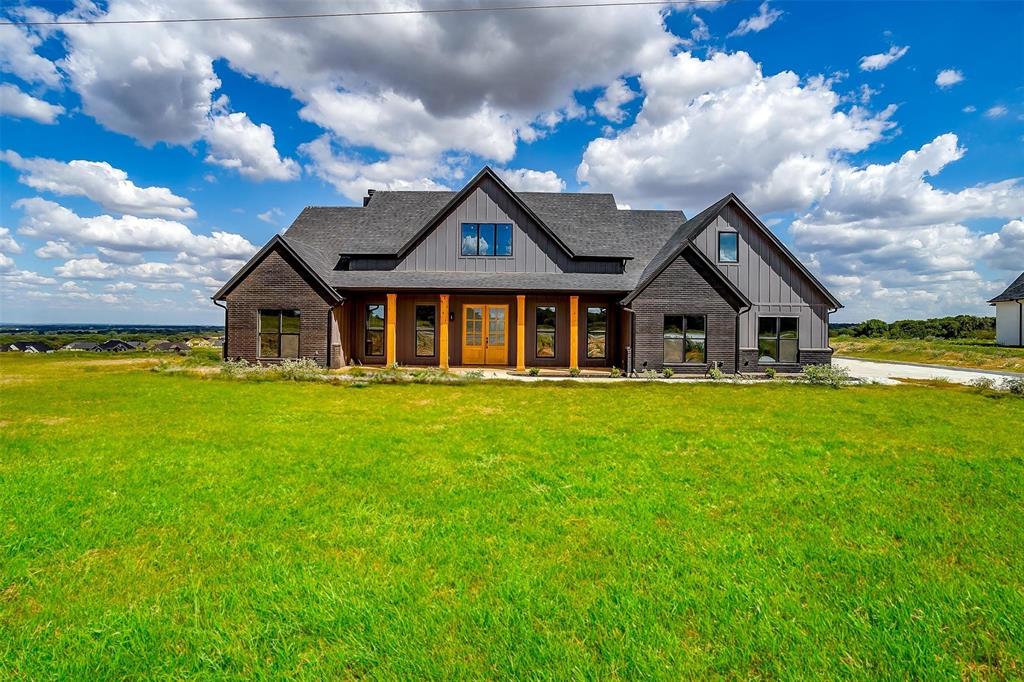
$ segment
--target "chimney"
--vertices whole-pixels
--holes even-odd
[[[363,207],[366,207],[370,202],[375,192],[375,189],[368,189],[366,195],[363,200]]]

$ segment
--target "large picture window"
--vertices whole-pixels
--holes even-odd
[[[587,359],[602,359],[607,357],[607,307],[588,307],[586,312],[587,354]]]
[[[541,358],[550,358],[555,356],[556,330],[556,310],[555,306],[537,306],[535,313],[536,317],[536,357]]]
[[[704,364],[706,360],[706,317],[701,315],[666,315],[664,319],[663,337],[664,347],[664,364],[685,364],[689,363]]]
[[[462,223],[461,228],[461,256],[492,256],[507,257],[512,255],[512,224],[500,223]]]
[[[298,310],[259,310],[259,358],[299,358],[300,319]]]
[[[372,357],[383,357],[385,353],[385,304],[371,304],[366,306],[364,350],[364,355]]]
[[[758,317],[758,363],[798,363],[799,327],[799,319],[795,317]]]
[[[722,263],[738,263],[738,235],[734,232],[720,232],[718,235],[718,261]]]
[[[432,304],[416,304],[415,309],[415,356],[420,357],[430,357],[436,354],[435,340],[436,336],[436,306]]]

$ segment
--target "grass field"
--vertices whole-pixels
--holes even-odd
[[[226,677],[517,678],[1018,678],[1024,675],[1024,441],[1024,399],[956,387],[876,386],[834,390],[806,385],[568,384],[373,385],[362,389],[307,383],[258,383],[147,372],[145,359],[0,355],[0,678],[61,679]]]
[[[894,339],[836,336],[829,339],[837,355],[883,361],[892,360],[1011,372],[1024,372],[1024,349],[995,346],[994,340],[970,339],[930,340],[916,339]]]

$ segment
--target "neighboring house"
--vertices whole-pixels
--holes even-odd
[[[116,339],[110,339],[98,344],[95,350],[103,352],[125,352],[135,350],[131,343]]]
[[[704,373],[716,362],[725,372],[763,370],[798,371],[807,364],[829,363],[828,318],[841,304],[732,193],[688,221],[681,211],[619,209],[612,194],[514,192],[488,167],[457,192],[370,190],[361,207],[306,207],[284,234],[275,236],[213,296],[226,307],[225,357],[264,362],[303,356],[335,368],[346,364],[533,367],[625,367],[631,370],[671,368],[678,372]]]
[[[1024,272],[1002,293],[988,302],[996,307],[996,344],[1004,346],[1024,347]]]
[[[95,351],[99,349],[99,344],[92,342],[71,342],[61,347],[59,350],[64,351]]]
[[[149,350],[160,352],[178,352],[187,351],[189,348],[187,344],[167,341],[159,341],[155,342],[151,342],[148,347]]]
[[[49,353],[53,350],[48,344],[40,342],[33,342],[19,341],[8,344],[6,350],[10,352],[43,353]]]

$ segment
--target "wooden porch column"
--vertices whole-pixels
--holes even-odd
[[[387,293],[386,298],[386,366],[392,366],[397,362],[396,347],[396,329],[397,307],[397,294],[393,293]]]
[[[578,348],[579,344],[578,331],[578,324],[579,320],[578,309],[578,296],[570,296],[569,300],[570,324],[569,336],[570,342],[570,350],[569,357],[570,369],[578,369],[579,365],[578,358]]]
[[[525,295],[517,295],[517,322],[516,367],[517,371],[525,371],[525,334],[526,316]]]
[[[439,347],[439,367],[443,370],[449,369],[449,294],[440,294],[440,324]]]

